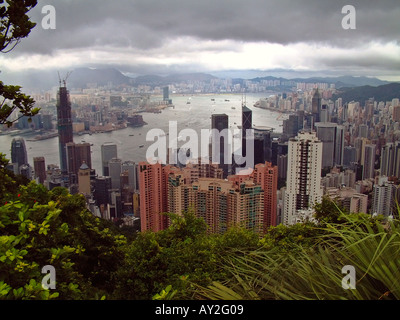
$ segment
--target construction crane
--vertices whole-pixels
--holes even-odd
[[[64,79],[62,81],[61,79],[59,71],[58,74],[59,82],[60,88],[63,82],[64,86],[65,88],[66,86],[66,82],[70,75],[71,75],[72,71],[71,71],[67,72],[67,73]]]

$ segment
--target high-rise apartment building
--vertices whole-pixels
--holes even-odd
[[[71,105],[70,101],[69,92],[66,87],[64,82],[64,87],[60,86],[57,97],[57,119],[59,142],[59,146],[60,168],[65,175],[68,171],[67,156],[67,152],[66,147],[67,143],[73,142],[73,131],[72,124]]]
[[[278,171],[278,167],[273,165],[268,162],[256,164],[252,176],[254,183],[261,186],[264,196],[264,203],[263,232],[265,233],[269,227],[277,225],[277,215],[276,211],[277,207],[277,193]]]
[[[387,177],[379,177],[378,183],[373,186],[372,208],[371,210],[373,214],[381,214],[387,216],[393,215],[396,211],[395,206],[395,196],[396,188],[392,181],[391,183]]]
[[[203,218],[207,225],[209,233],[224,233],[230,226],[241,226],[257,233],[262,234],[264,229],[264,194],[261,186],[256,184],[250,178],[240,177],[244,179],[238,183],[234,181],[221,179],[209,178],[201,178],[191,184],[185,184],[182,172],[171,172],[168,181],[168,210],[171,212],[180,213],[184,210],[193,209],[197,217]]]
[[[400,141],[397,141],[393,143],[388,143],[382,147],[381,152],[380,175],[390,177],[396,177],[400,179]]]
[[[267,163],[258,165],[251,175],[232,175],[226,179],[222,179],[222,170],[213,170],[215,164],[193,164],[181,169],[167,165],[155,164],[149,164],[144,162],[139,164],[140,190],[140,209],[142,230],[160,231],[168,227],[168,219],[159,214],[163,212],[171,212],[179,214],[192,208],[197,216],[203,218],[207,224],[211,233],[224,233],[230,226],[239,225],[261,234],[270,226],[276,224],[276,199],[277,167]]]
[[[300,132],[296,137],[289,140],[287,182],[287,189],[285,194],[284,215],[283,223],[286,225],[291,225],[301,221],[303,213],[310,210],[311,207],[322,200],[323,192],[321,185],[322,153],[323,145],[314,132]]]
[[[167,196],[167,181],[170,170],[170,165],[164,166],[160,163],[152,164],[145,162],[139,162],[139,182],[140,204],[140,209],[141,231],[150,230],[156,232],[166,229],[168,225],[168,220],[166,216],[160,214],[168,211]]]

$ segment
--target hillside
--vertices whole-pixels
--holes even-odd
[[[389,101],[395,98],[400,98],[400,83],[392,83],[381,86],[375,87],[368,85],[359,87],[351,88],[343,88],[336,94],[333,97],[334,100],[341,98],[343,99],[343,103],[347,103],[353,101],[358,101],[362,103],[370,98],[373,98],[377,101]]]

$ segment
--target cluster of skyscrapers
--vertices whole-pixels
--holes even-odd
[[[212,131],[210,149],[217,158],[191,159],[186,163],[177,164],[122,161],[118,156],[116,144],[106,142],[101,145],[102,172],[99,176],[92,168],[91,147],[90,143],[73,143],[73,137],[69,94],[64,82],[58,91],[57,120],[59,143],[60,167],[53,165],[46,166],[44,157],[34,158],[34,177],[28,163],[24,140],[19,138],[13,140],[11,149],[12,159],[9,169],[35,179],[51,189],[57,186],[68,187],[72,193],[81,193],[87,198],[88,206],[93,213],[107,219],[140,220],[141,230],[159,231],[167,228],[170,222],[165,212],[180,213],[191,209],[199,217],[204,219],[211,233],[223,233],[231,226],[239,225],[261,234],[265,233],[269,227],[281,223],[289,225],[313,218],[313,206],[321,201],[324,194],[338,201],[351,212],[365,212],[381,214],[388,216],[395,214],[394,203],[399,198],[400,166],[400,105],[398,99],[386,104],[368,100],[363,107],[353,102],[343,105],[339,100],[332,106],[325,104],[318,89],[314,93],[309,110],[298,110],[283,121],[283,133],[277,136],[270,127],[254,127],[252,110],[242,104],[241,147],[230,153],[229,139],[220,133],[230,128],[228,114],[212,114],[210,124]],[[251,156],[254,162],[251,166],[233,161],[234,154],[244,158]],[[164,99],[169,99],[168,91],[164,89]]]

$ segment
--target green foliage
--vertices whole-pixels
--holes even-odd
[[[49,192],[44,187],[33,182],[23,185],[19,185],[4,171],[6,179],[11,187],[15,188],[17,192],[12,194],[4,194],[8,202],[0,207],[0,286],[1,298],[8,299],[92,299],[113,291],[112,276],[118,268],[123,257],[122,247],[126,245],[126,238],[118,233],[113,224],[95,217],[87,210],[84,198],[79,195],[70,195],[64,188],[57,188]],[[51,265],[57,270],[56,285],[56,290],[47,291],[41,287],[41,282],[44,276],[41,272],[41,268],[46,265]]]
[[[263,238],[253,232],[235,226],[222,235],[208,235],[205,222],[191,210],[178,215],[169,213],[170,227],[162,232],[139,232],[130,242],[114,224],[93,216],[86,208],[85,199],[80,195],[71,195],[66,188],[56,188],[50,191],[34,182],[22,182],[5,168],[7,160],[0,154],[0,183],[2,187],[0,210],[0,299],[150,299],[159,300],[182,299],[353,299],[398,299],[400,295],[400,222],[362,214],[346,214],[328,198],[316,207],[318,222],[272,227]],[[344,275],[340,272],[345,265],[353,265],[357,273],[356,290],[344,290],[340,284]],[[48,290],[42,287],[42,266],[51,265],[56,269],[56,290]]]
[[[19,43],[21,39],[27,37],[32,29],[35,27],[36,23],[32,22],[27,14],[29,11],[37,5],[37,0],[6,0],[6,5],[4,4],[4,0],[0,0],[1,7],[0,8],[0,52],[9,52]]]
[[[6,53],[11,51],[23,38],[27,37],[36,24],[37,23],[32,22],[27,14],[29,11],[37,5],[37,0],[6,0],[4,5],[4,0],[0,0],[0,52]],[[6,124],[10,128],[14,122],[7,119],[15,109],[19,109],[19,112],[24,116],[31,117],[39,113],[39,109],[34,107],[34,101],[30,96],[26,95],[20,91],[21,87],[14,85],[6,85],[0,80],[0,124]]]
[[[290,250],[283,250],[276,246],[264,246],[257,250],[245,252],[241,255],[229,255],[224,258],[224,265],[231,275],[222,281],[214,283],[207,287],[198,287],[195,297],[211,299],[232,299],[236,296],[242,299],[284,299],[297,300],[320,299],[326,300],[351,299],[398,299],[400,291],[400,221],[383,222],[365,215],[351,215],[340,216],[341,223],[328,224],[322,228],[320,236],[314,239],[313,243],[295,242],[291,245]],[[353,265],[356,270],[356,290],[344,290],[341,283],[344,275],[340,272],[345,265]],[[294,226],[289,228],[298,228]]]

